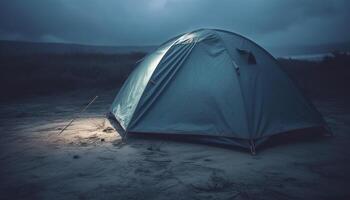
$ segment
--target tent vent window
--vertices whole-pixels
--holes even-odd
[[[254,64],[258,63],[256,61],[256,59],[252,52],[247,50],[239,49],[237,48],[238,53],[241,55],[248,64]]]

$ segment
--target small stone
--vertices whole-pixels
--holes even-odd
[[[101,142],[104,142],[106,140],[103,138],[102,137]]]
[[[108,127],[104,129],[103,132],[107,133],[111,133],[115,131],[114,130],[112,127]]]

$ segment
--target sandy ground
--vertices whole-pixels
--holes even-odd
[[[70,127],[61,135],[57,134],[79,109],[93,97],[95,92],[80,92],[61,95],[29,98],[0,104],[0,199],[160,199],[300,199],[350,199],[350,153],[347,147],[350,145],[350,108],[340,100],[333,100],[314,102],[325,117],[336,136],[331,138],[319,138],[275,145],[259,150],[257,156],[251,156],[249,152],[207,145],[157,139],[130,138],[127,144],[122,144],[120,136],[114,131],[102,131],[110,126],[104,117],[115,93],[110,91],[102,92],[100,98]]]

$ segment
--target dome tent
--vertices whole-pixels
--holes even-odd
[[[288,131],[313,127],[326,127],[321,115],[303,95],[280,67],[275,59],[265,50],[247,38],[231,32],[214,29],[201,29],[180,35],[164,43],[156,50],[145,57],[130,75],[118,93],[110,109],[110,117],[116,120],[123,130],[128,133],[183,135],[201,140],[242,146],[255,151],[255,146],[259,145],[271,136]]]

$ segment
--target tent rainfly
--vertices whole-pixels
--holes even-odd
[[[248,39],[238,34],[222,30],[212,29],[201,29],[172,38],[157,49],[142,60],[128,78],[119,91],[110,109],[110,119],[115,119],[117,123],[127,134],[168,134],[186,136],[199,140],[241,146],[255,152],[255,147],[274,135],[295,130],[315,127],[326,128],[325,122],[321,115],[305,97],[279,65],[275,58],[260,46]]]

